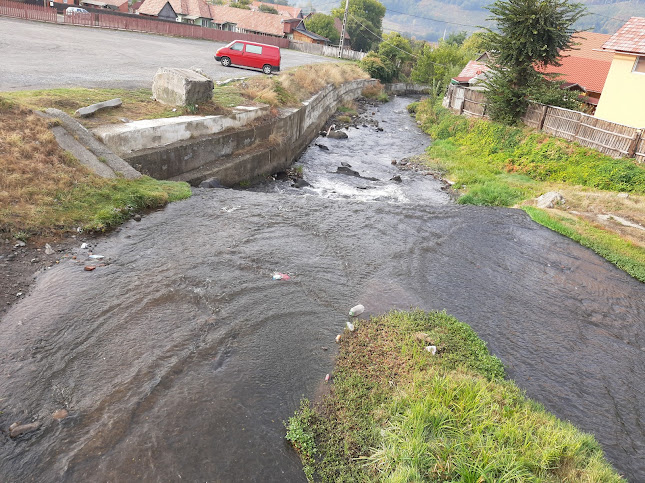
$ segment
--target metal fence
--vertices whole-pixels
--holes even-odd
[[[24,19],[57,23],[57,14],[56,10],[52,8],[4,0],[0,0],[0,16],[6,16]]]
[[[623,157],[634,158],[640,163],[645,162],[645,136],[642,129],[603,120],[581,112],[531,102],[522,120],[527,126],[540,130],[557,137],[576,142],[584,146],[589,147],[613,157]],[[442,104],[457,113],[470,116],[487,118],[485,92],[454,85],[450,85]]]

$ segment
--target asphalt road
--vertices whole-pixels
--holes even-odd
[[[224,68],[212,58],[216,49],[225,44],[204,40],[175,38],[151,34],[36,22],[0,17],[0,91],[69,87],[114,87],[123,88],[150,87],[156,70],[160,67],[198,67],[215,80],[262,74],[258,71],[241,68]],[[282,69],[305,64],[334,61],[334,59],[286,49],[282,49]]]

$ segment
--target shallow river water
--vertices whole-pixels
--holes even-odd
[[[335,189],[306,168],[313,147],[303,159],[305,177],[314,185],[295,195],[286,185],[265,187],[265,191],[197,190],[192,198],[128,224],[93,248],[110,262],[90,273],[83,270],[86,260],[67,261],[40,276],[31,295],[10,310],[0,322],[1,481],[114,481],[305,481],[298,458],[284,440],[284,422],[297,407],[301,396],[313,397],[320,392],[325,375],[332,371],[336,349],[334,338],[343,328],[349,308],[361,302],[370,316],[395,308],[444,309],[472,326],[503,361],[510,377],[551,411],[596,435],[614,465],[633,481],[645,481],[645,326],[644,285],[578,244],[532,222],[523,211],[452,205],[431,177],[405,173],[402,184],[381,183],[382,201],[365,201],[360,194],[371,191],[347,186]],[[382,180],[398,173],[388,162],[405,154],[364,152],[355,144],[353,168]],[[11,440],[5,430],[12,422],[42,421],[39,431]],[[415,127],[405,113],[394,114],[406,100],[398,99],[375,114]],[[57,423],[51,413],[66,406],[71,416]],[[405,186],[427,192],[423,202],[416,202]],[[271,280],[276,271],[290,274],[290,281]],[[330,146],[329,156],[351,146],[353,132],[344,148]],[[370,157],[375,159],[373,172],[367,172]],[[333,158],[325,172],[342,160]],[[380,150],[393,145],[391,138]]]

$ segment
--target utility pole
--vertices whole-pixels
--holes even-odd
[[[346,29],[348,13],[349,4],[349,0],[346,0],[346,3],[342,28],[340,39],[338,55],[338,58],[342,58],[343,49],[344,45],[344,40]]]

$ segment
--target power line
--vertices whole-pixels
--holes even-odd
[[[443,20],[435,19],[433,18],[416,15],[400,12],[386,8],[386,11],[388,11],[392,13],[396,13],[413,17],[420,18],[432,21],[439,22],[456,25],[462,26],[466,27],[479,28],[479,26],[454,22]]]

